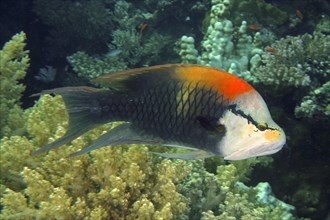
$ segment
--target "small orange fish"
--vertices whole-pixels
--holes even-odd
[[[143,23],[139,25],[139,32],[142,33],[145,31],[148,26],[148,23],[147,22],[143,22]]]
[[[264,50],[267,52],[268,52],[272,54],[276,54],[276,49],[275,49],[271,47],[268,47]]]
[[[258,31],[263,27],[261,25],[254,23],[250,23],[248,26],[249,29],[254,31]]]
[[[297,17],[301,20],[303,20],[304,16],[303,18],[303,15],[301,11],[297,9],[295,14],[296,14]]]
[[[118,90],[110,90],[87,87],[68,87],[46,90],[36,95],[53,93],[62,95],[70,118],[67,132],[59,139],[34,152],[35,155],[57,148],[77,138],[86,132],[105,123],[117,121],[125,122],[104,134],[92,144],[69,156],[77,156],[105,146],[113,146],[125,144],[136,144],[159,145],[185,148],[193,150],[187,153],[179,154],[153,153],[157,155],[170,158],[191,159],[199,159],[214,156],[221,156],[228,160],[239,160],[257,156],[273,154],[282,148],[286,140],[284,132],[272,119],[266,104],[261,96],[251,85],[232,74],[213,68],[196,65],[180,64],[170,64],[122,71],[99,77],[92,82],[105,83]]]

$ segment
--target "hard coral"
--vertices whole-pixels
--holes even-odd
[[[261,56],[261,62],[258,67],[256,67],[252,73],[255,82],[266,85],[272,85],[268,89],[283,90],[294,87],[299,88],[304,88],[307,92],[301,103],[296,107],[295,111],[296,117],[306,117],[310,118],[315,116],[326,117],[329,115],[329,107],[330,99],[328,95],[330,75],[330,62],[328,56],[328,52],[330,49],[330,36],[315,32],[313,35],[307,34],[294,37],[289,36],[276,42],[271,46],[272,50],[264,52]]]
[[[215,67],[220,69],[224,69],[234,74],[247,78],[250,76],[249,66],[253,65],[254,57],[260,53],[260,33],[250,36],[247,30],[248,25],[246,21],[242,20],[239,26],[236,25],[224,15],[228,13],[231,5],[231,1],[214,0],[212,2],[212,6],[210,14],[210,22],[203,40],[201,44],[202,51],[200,57],[194,46],[194,39],[191,37],[183,36],[181,39],[180,50],[179,54],[183,63],[198,63],[203,65]]]

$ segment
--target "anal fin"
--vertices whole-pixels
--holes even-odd
[[[163,140],[159,138],[153,137],[136,132],[132,127],[133,126],[129,123],[125,123],[116,127],[100,137],[93,143],[87,147],[75,153],[69,155],[69,157],[73,157],[81,155],[89,152],[93,150],[107,146],[111,146],[127,144],[149,144],[156,145],[163,144]]]

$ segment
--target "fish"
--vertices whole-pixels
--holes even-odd
[[[32,155],[38,155],[47,151],[52,150],[72,141],[86,132],[96,127],[106,123],[118,121],[122,123],[101,136],[92,144],[68,156],[71,157],[78,156],[102,147],[132,144],[158,145],[188,149],[188,152],[175,154],[152,152],[153,154],[164,157],[188,160],[201,159],[216,156],[223,157],[227,160],[239,160],[276,153],[282,148],[286,141],[284,130],[274,122],[266,104],[261,96],[251,85],[234,75],[220,69],[193,64],[165,64],[161,65],[127,70],[113,73],[96,78],[91,82],[103,84],[109,88],[97,88],[84,86],[74,87],[65,87],[46,90],[34,95],[53,94],[58,94],[62,96],[69,115],[69,124],[67,132],[60,138],[35,151]]]
[[[302,12],[298,9],[297,8],[295,13],[297,17],[301,20],[303,20],[304,17]]]
[[[267,47],[266,49],[265,47],[265,51],[272,54],[277,54],[277,53],[276,49],[271,47]]]
[[[258,24],[254,23],[250,23],[248,26],[249,29],[254,31],[258,31],[261,30],[262,26]]]
[[[149,26],[147,22],[145,22],[141,23],[138,27],[139,31],[139,33],[143,34],[141,33],[145,33],[144,32],[147,28]]]

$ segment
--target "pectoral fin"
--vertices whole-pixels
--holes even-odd
[[[136,132],[129,123],[125,123],[118,126],[103,135],[99,138],[93,143],[89,146],[77,152],[70,155],[69,156],[69,157],[73,157],[81,155],[89,152],[96,149],[107,146],[111,146],[127,144],[153,144],[151,145],[163,144],[163,140],[159,138],[148,136],[150,135],[144,135],[146,134]]]
[[[169,154],[165,153],[151,152],[152,153],[162,157],[177,159],[189,160],[202,159],[214,156],[214,154],[213,153],[201,150],[196,150],[198,151],[193,151],[181,154]]]

